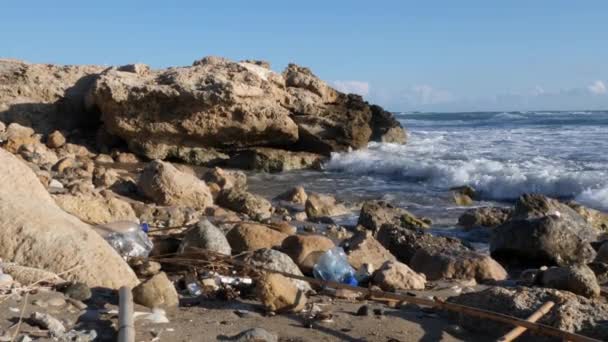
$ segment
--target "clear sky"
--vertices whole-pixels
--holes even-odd
[[[280,71],[290,62],[310,67],[317,75],[341,89],[357,92],[391,110],[418,110],[422,111],[608,109],[608,1],[545,0],[507,1],[474,0],[416,1],[315,1],[239,1],[235,0],[147,1],[51,1],[3,0],[0,5],[0,56],[39,62],[70,64],[104,64],[111,65],[141,62],[157,67],[187,65],[205,55],[219,55],[234,59],[262,59],[271,62],[273,69]]]

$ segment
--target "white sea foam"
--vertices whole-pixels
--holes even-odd
[[[596,208],[600,210],[608,211],[608,187],[604,187],[597,189],[588,189],[584,191],[579,195],[576,198],[577,201],[588,206]]]

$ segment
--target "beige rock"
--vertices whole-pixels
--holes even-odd
[[[10,152],[15,154],[19,152],[20,148],[24,145],[33,144],[40,144],[40,138],[33,133],[35,133],[33,129],[29,127],[23,126],[17,123],[11,123],[3,134],[3,138],[0,140],[3,141],[3,148]]]
[[[265,225],[252,223],[239,223],[227,233],[226,237],[232,249],[233,253],[239,253],[245,251],[254,251],[261,248],[270,248],[281,245],[288,235],[269,228]]]
[[[220,193],[217,198],[217,204],[223,207],[234,211],[245,214],[256,220],[262,220],[270,217],[273,209],[271,203],[264,198],[245,191],[233,189],[228,189]]]
[[[277,196],[274,200],[280,200],[303,205],[307,202],[308,196],[305,190],[302,186],[297,186]]]
[[[53,167],[54,170],[60,173],[62,173],[69,168],[75,167],[76,166],[76,162],[73,158],[67,157],[65,157],[57,162]]]
[[[162,205],[186,206],[198,209],[203,209],[213,204],[213,199],[210,191],[205,182],[189,174],[178,171],[175,167],[168,163],[156,160],[147,164],[139,179],[138,186],[141,192],[156,203]]]
[[[143,282],[132,290],[134,302],[151,308],[161,307],[172,308],[179,306],[179,298],[176,290],[173,284],[164,272],[160,272],[149,279]]]
[[[114,160],[110,155],[106,154],[99,154],[95,157],[95,161],[98,163],[100,163],[109,164],[114,163]]]
[[[310,274],[314,265],[314,262],[319,255],[336,246],[334,245],[332,240],[320,235],[293,235],[284,239],[284,240],[281,246],[281,250],[292,258],[305,274]]]
[[[55,130],[57,131],[52,132],[47,138],[47,146],[50,148],[58,148],[62,146],[66,143],[66,139],[64,135],[59,131]]]
[[[540,283],[546,287],[569,291],[586,297],[600,297],[601,289],[594,273],[587,265],[574,265],[576,266],[560,267],[552,267],[541,273],[540,278]]]
[[[62,209],[88,223],[97,225],[118,221],[137,221],[137,217],[133,209],[129,203],[112,195],[110,192],[91,192],[89,193],[79,193],[75,195],[69,194],[64,194],[52,195],[56,202]]]
[[[319,169],[326,157],[315,153],[297,151],[297,152],[271,148],[259,147],[240,151],[229,159],[228,166],[241,169],[254,170],[274,173],[279,172],[283,172],[292,170],[311,169]]]
[[[488,255],[472,251],[444,250],[428,250],[421,248],[415,253],[410,262],[410,266],[416,271],[426,275],[427,280],[452,279],[474,279],[479,282],[505,280],[508,275],[505,269],[497,262]]]
[[[387,261],[380,269],[376,271],[372,281],[386,291],[407,290],[421,290],[425,289],[426,279],[423,274],[418,274],[406,265],[397,261]]]
[[[268,227],[274,230],[276,230],[285,234],[289,235],[293,235],[297,233],[297,227],[294,226],[284,221],[280,221],[282,222],[273,223],[269,224]]]
[[[349,263],[356,269],[358,269],[364,264],[370,264],[374,269],[378,269],[387,261],[396,261],[395,257],[375,239],[370,231],[365,231],[357,234],[347,241],[348,245],[347,255]]]
[[[395,207],[389,203],[384,201],[366,201],[362,207],[358,221],[358,224],[370,230],[377,232],[383,224],[390,224],[410,229],[429,228],[429,225],[421,219],[416,217],[408,211],[402,208]]]
[[[68,280],[81,281],[90,286],[98,286],[117,288],[124,285],[134,286],[139,282],[133,272],[125,262],[91,227],[59,208],[43,186],[29,168],[9,153],[0,148],[0,258],[24,266],[44,269],[56,273],[73,270],[63,276]]]
[[[265,308],[269,311],[276,312],[297,312],[302,311],[305,307],[307,300],[305,293],[296,286],[295,284],[285,277],[279,274],[269,273],[271,274],[266,274],[259,279],[257,286],[257,292],[260,299]]]
[[[308,197],[305,203],[305,210],[308,217],[309,218],[327,217],[343,215],[349,212],[347,208],[343,205],[337,203],[335,198],[331,196],[313,193],[308,195]]]
[[[586,207],[578,203],[574,202],[568,202],[567,205],[573,209],[578,213],[590,224],[599,231],[608,232],[608,214],[591,208]]]
[[[127,164],[133,164],[138,163],[140,162],[136,155],[132,153],[126,153],[122,152],[124,153],[117,153],[114,158],[116,163]]]
[[[11,275],[14,280],[25,286],[44,280],[44,282],[51,284],[59,284],[65,282],[65,280],[54,273],[42,269],[30,267],[22,266],[10,263],[0,263],[0,269],[6,274]]]
[[[19,155],[23,157],[25,160],[33,163],[48,170],[50,166],[54,165],[58,160],[57,154],[55,153],[44,145],[39,143],[29,144],[22,145],[19,149]]]
[[[216,167],[215,168],[206,173],[203,178],[206,182],[210,183],[214,183],[218,185],[221,190],[233,189],[246,190],[247,188],[247,178],[245,174],[240,171],[236,171],[226,170]]]

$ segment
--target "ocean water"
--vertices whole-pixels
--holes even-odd
[[[353,202],[371,198],[381,198],[407,208],[418,214],[431,217],[438,225],[451,226],[464,209],[455,205],[451,199],[449,188],[468,184],[478,190],[482,200],[475,205],[508,205],[521,194],[533,192],[565,199],[574,199],[593,208],[608,211],[608,112],[489,112],[485,113],[396,113],[397,117],[408,131],[408,141],[406,145],[370,143],[367,149],[334,154],[322,172],[292,172],[275,175],[251,174],[251,186],[253,190],[272,196],[293,185],[300,184],[309,190],[335,194],[343,200]]]

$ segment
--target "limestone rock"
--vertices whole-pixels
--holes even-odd
[[[384,201],[368,201],[363,204],[359,217],[358,224],[372,231],[378,231],[383,224],[391,224],[412,229],[423,228],[427,228],[430,226],[423,221],[417,218],[406,210],[401,208],[397,208]]]
[[[508,274],[502,266],[488,255],[486,255],[473,251],[455,251],[451,250],[437,251],[427,250],[423,248],[418,250],[411,259],[410,265],[415,271],[426,275],[427,280],[454,279],[475,279],[477,282],[506,280]]]
[[[577,266],[559,267],[552,267],[543,272],[540,276],[540,282],[543,286],[561,290],[565,290],[587,297],[599,297],[600,293],[600,287],[593,271],[587,265],[575,265]]]
[[[281,194],[276,197],[275,200],[291,202],[291,203],[303,205],[307,202],[308,196],[305,190],[302,186],[297,186]]]
[[[257,292],[260,299],[265,308],[269,311],[276,312],[298,312],[303,310],[306,304],[307,300],[306,296],[303,291],[298,289],[298,287],[281,274],[269,273],[263,275],[259,280],[257,284]]]
[[[316,218],[337,216],[347,214],[349,211],[344,205],[337,203],[336,199],[332,196],[313,193],[310,193],[305,203],[305,210],[308,218]]]
[[[176,290],[173,284],[164,272],[160,272],[149,279],[143,282],[132,290],[134,302],[146,306],[150,308],[163,307],[171,308],[179,306],[179,298]]]
[[[246,190],[247,188],[247,177],[243,172],[239,171],[225,170],[218,167],[215,168],[206,173],[202,178],[208,183],[214,183],[218,185],[223,190],[231,189]]]
[[[240,151],[230,158],[228,165],[235,168],[268,172],[272,173],[304,169],[319,169],[326,157],[318,154],[307,152],[297,152],[271,148],[264,148],[260,147]]]
[[[604,232],[608,231],[608,213],[601,212],[601,211],[586,207],[578,203],[574,202],[568,202],[567,205],[573,209],[578,213],[593,227],[599,231],[603,231]]]
[[[66,139],[64,135],[59,131],[55,130],[57,131],[55,131],[48,135],[47,140],[47,146],[50,148],[58,148],[62,146],[66,143]]]
[[[124,285],[135,286],[138,282],[133,272],[121,257],[91,227],[59,208],[43,186],[28,167],[9,153],[0,148],[0,258],[24,266],[44,269],[57,273],[75,268],[65,275],[66,280],[75,280],[84,282],[90,286],[98,286],[117,288]]]
[[[303,275],[301,271],[292,259],[288,255],[273,249],[264,248],[257,250],[245,258],[246,263],[255,267],[261,267],[272,270],[279,271],[301,276]],[[300,280],[290,279],[288,281],[293,282],[297,288],[306,293],[310,292],[312,289],[308,282]]]
[[[305,274],[310,274],[317,258],[323,253],[335,246],[332,240],[320,235],[293,235],[285,238],[281,246],[281,250],[286,254],[290,256]]]
[[[226,237],[234,253],[238,253],[246,251],[254,251],[261,248],[270,248],[281,245],[288,235],[269,228],[264,225],[251,223],[239,223],[227,233]]]
[[[40,138],[33,133],[35,133],[33,129],[29,127],[21,125],[17,123],[11,123],[6,129],[2,136],[0,140],[3,144],[2,147],[8,151],[12,153],[17,153],[23,145],[34,144],[40,143]]]
[[[346,251],[349,263],[356,269],[360,268],[365,264],[371,265],[374,269],[378,269],[387,261],[396,261],[396,258],[374,238],[370,231],[360,232],[344,243],[348,246]]]
[[[228,190],[221,191],[217,198],[217,204],[233,211],[245,214],[256,220],[262,220],[270,217],[272,212],[272,207],[271,203],[262,197],[245,191],[233,189],[226,189]]]
[[[75,195],[69,194],[63,194],[53,195],[55,201],[62,209],[88,223],[93,224],[103,224],[118,221],[137,221],[137,217],[133,209],[129,203],[112,195],[108,192],[103,192],[99,193],[95,192],[87,193],[79,193]]]
[[[200,180],[194,176],[180,171],[169,163],[156,160],[147,164],[142,173],[139,180],[138,185],[141,192],[156,203],[161,205],[174,206],[184,206],[199,209],[203,209],[213,204],[213,199],[210,191],[204,181]]]
[[[479,227],[495,227],[501,225],[507,220],[511,210],[507,208],[491,207],[482,207],[468,210],[459,217],[458,224],[466,228]]]
[[[31,162],[49,171],[51,166],[58,162],[58,157],[56,153],[55,153],[44,145],[39,143],[33,143],[29,144],[21,145],[18,151],[19,155],[24,158],[24,160]]]
[[[205,219],[197,223],[197,225],[189,229],[186,233],[180,245],[179,250],[180,253],[184,253],[191,247],[206,250],[226,255],[231,255],[231,248],[224,234],[216,227],[207,220]]]
[[[26,286],[37,282],[41,279],[45,279],[45,282],[52,284],[58,284],[66,281],[54,273],[42,269],[17,265],[13,263],[0,263],[0,269],[6,274],[10,275],[16,281]]]
[[[421,290],[425,289],[426,279],[423,274],[419,274],[403,263],[396,261],[387,261],[374,273],[373,282],[386,291],[407,290]]]

